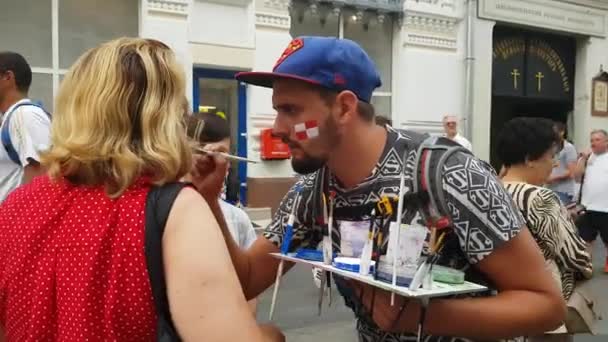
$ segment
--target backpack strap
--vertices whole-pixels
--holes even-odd
[[[420,144],[415,164],[414,181],[413,183],[414,193],[426,193],[428,200],[426,204],[421,207],[420,213],[426,224],[441,229],[452,225],[450,213],[443,189],[443,169],[447,160],[455,153],[460,152],[466,153],[472,155],[471,152],[459,144],[445,137],[431,137],[426,139]]]
[[[18,104],[14,106],[10,112],[8,112],[4,115],[4,119],[2,123],[2,127],[0,133],[0,138],[9,158],[17,165],[21,166],[21,161],[19,155],[13,145],[10,136],[10,121],[12,117],[14,112],[20,107],[25,106],[33,106],[39,108],[50,118],[52,117],[42,106],[33,102],[27,101]]]
[[[157,341],[162,342],[166,342],[181,341],[176,329],[171,318],[166,287],[162,248],[162,240],[164,231],[168,217],[174,202],[179,193],[188,184],[182,183],[169,183],[162,186],[154,186],[147,195],[145,211],[145,252],[147,267],[158,319],[157,324]]]

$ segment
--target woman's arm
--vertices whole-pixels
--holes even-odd
[[[178,196],[171,210],[163,239],[163,248],[168,296],[172,318],[179,333],[184,341],[205,341],[212,342],[235,341],[281,341],[285,339],[276,328],[258,326],[245,299],[219,227],[208,205],[196,191],[186,187]]]

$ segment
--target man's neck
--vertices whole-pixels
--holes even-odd
[[[453,139],[458,135],[457,131],[456,133],[451,133],[453,134],[447,133],[446,135],[449,139]]]
[[[339,148],[330,157],[328,166],[331,171],[344,187],[348,189],[357,185],[370,175],[381,157],[385,147],[387,132],[385,128],[377,125],[366,125],[356,128],[357,131],[351,131],[346,139],[341,142]]]
[[[9,92],[0,102],[0,112],[4,113],[13,105],[19,101],[25,98],[25,96],[24,95],[19,93],[20,92]]]

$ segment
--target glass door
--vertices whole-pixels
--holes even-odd
[[[236,72],[232,71],[205,69],[194,69],[193,100],[193,112],[216,112],[228,121],[231,133],[231,154],[247,157],[246,126],[246,86],[234,79]],[[246,186],[247,164],[240,162],[232,162],[226,185],[226,200],[232,203],[246,205]]]

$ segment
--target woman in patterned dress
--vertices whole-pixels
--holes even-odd
[[[566,209],[561,203],[557,195],[543,185],[551,173],[559,141],[551,120],[540,118],[516,118],[506,124],[499,138],[497,152],[505,167],[505,173],[502,179],[506,188],[523,214],[529,228],[545,257],[547,266],[552,272],[566,300],[572,295],[576,281],[592,277],[592,264],[585,243],[579,235]]]

